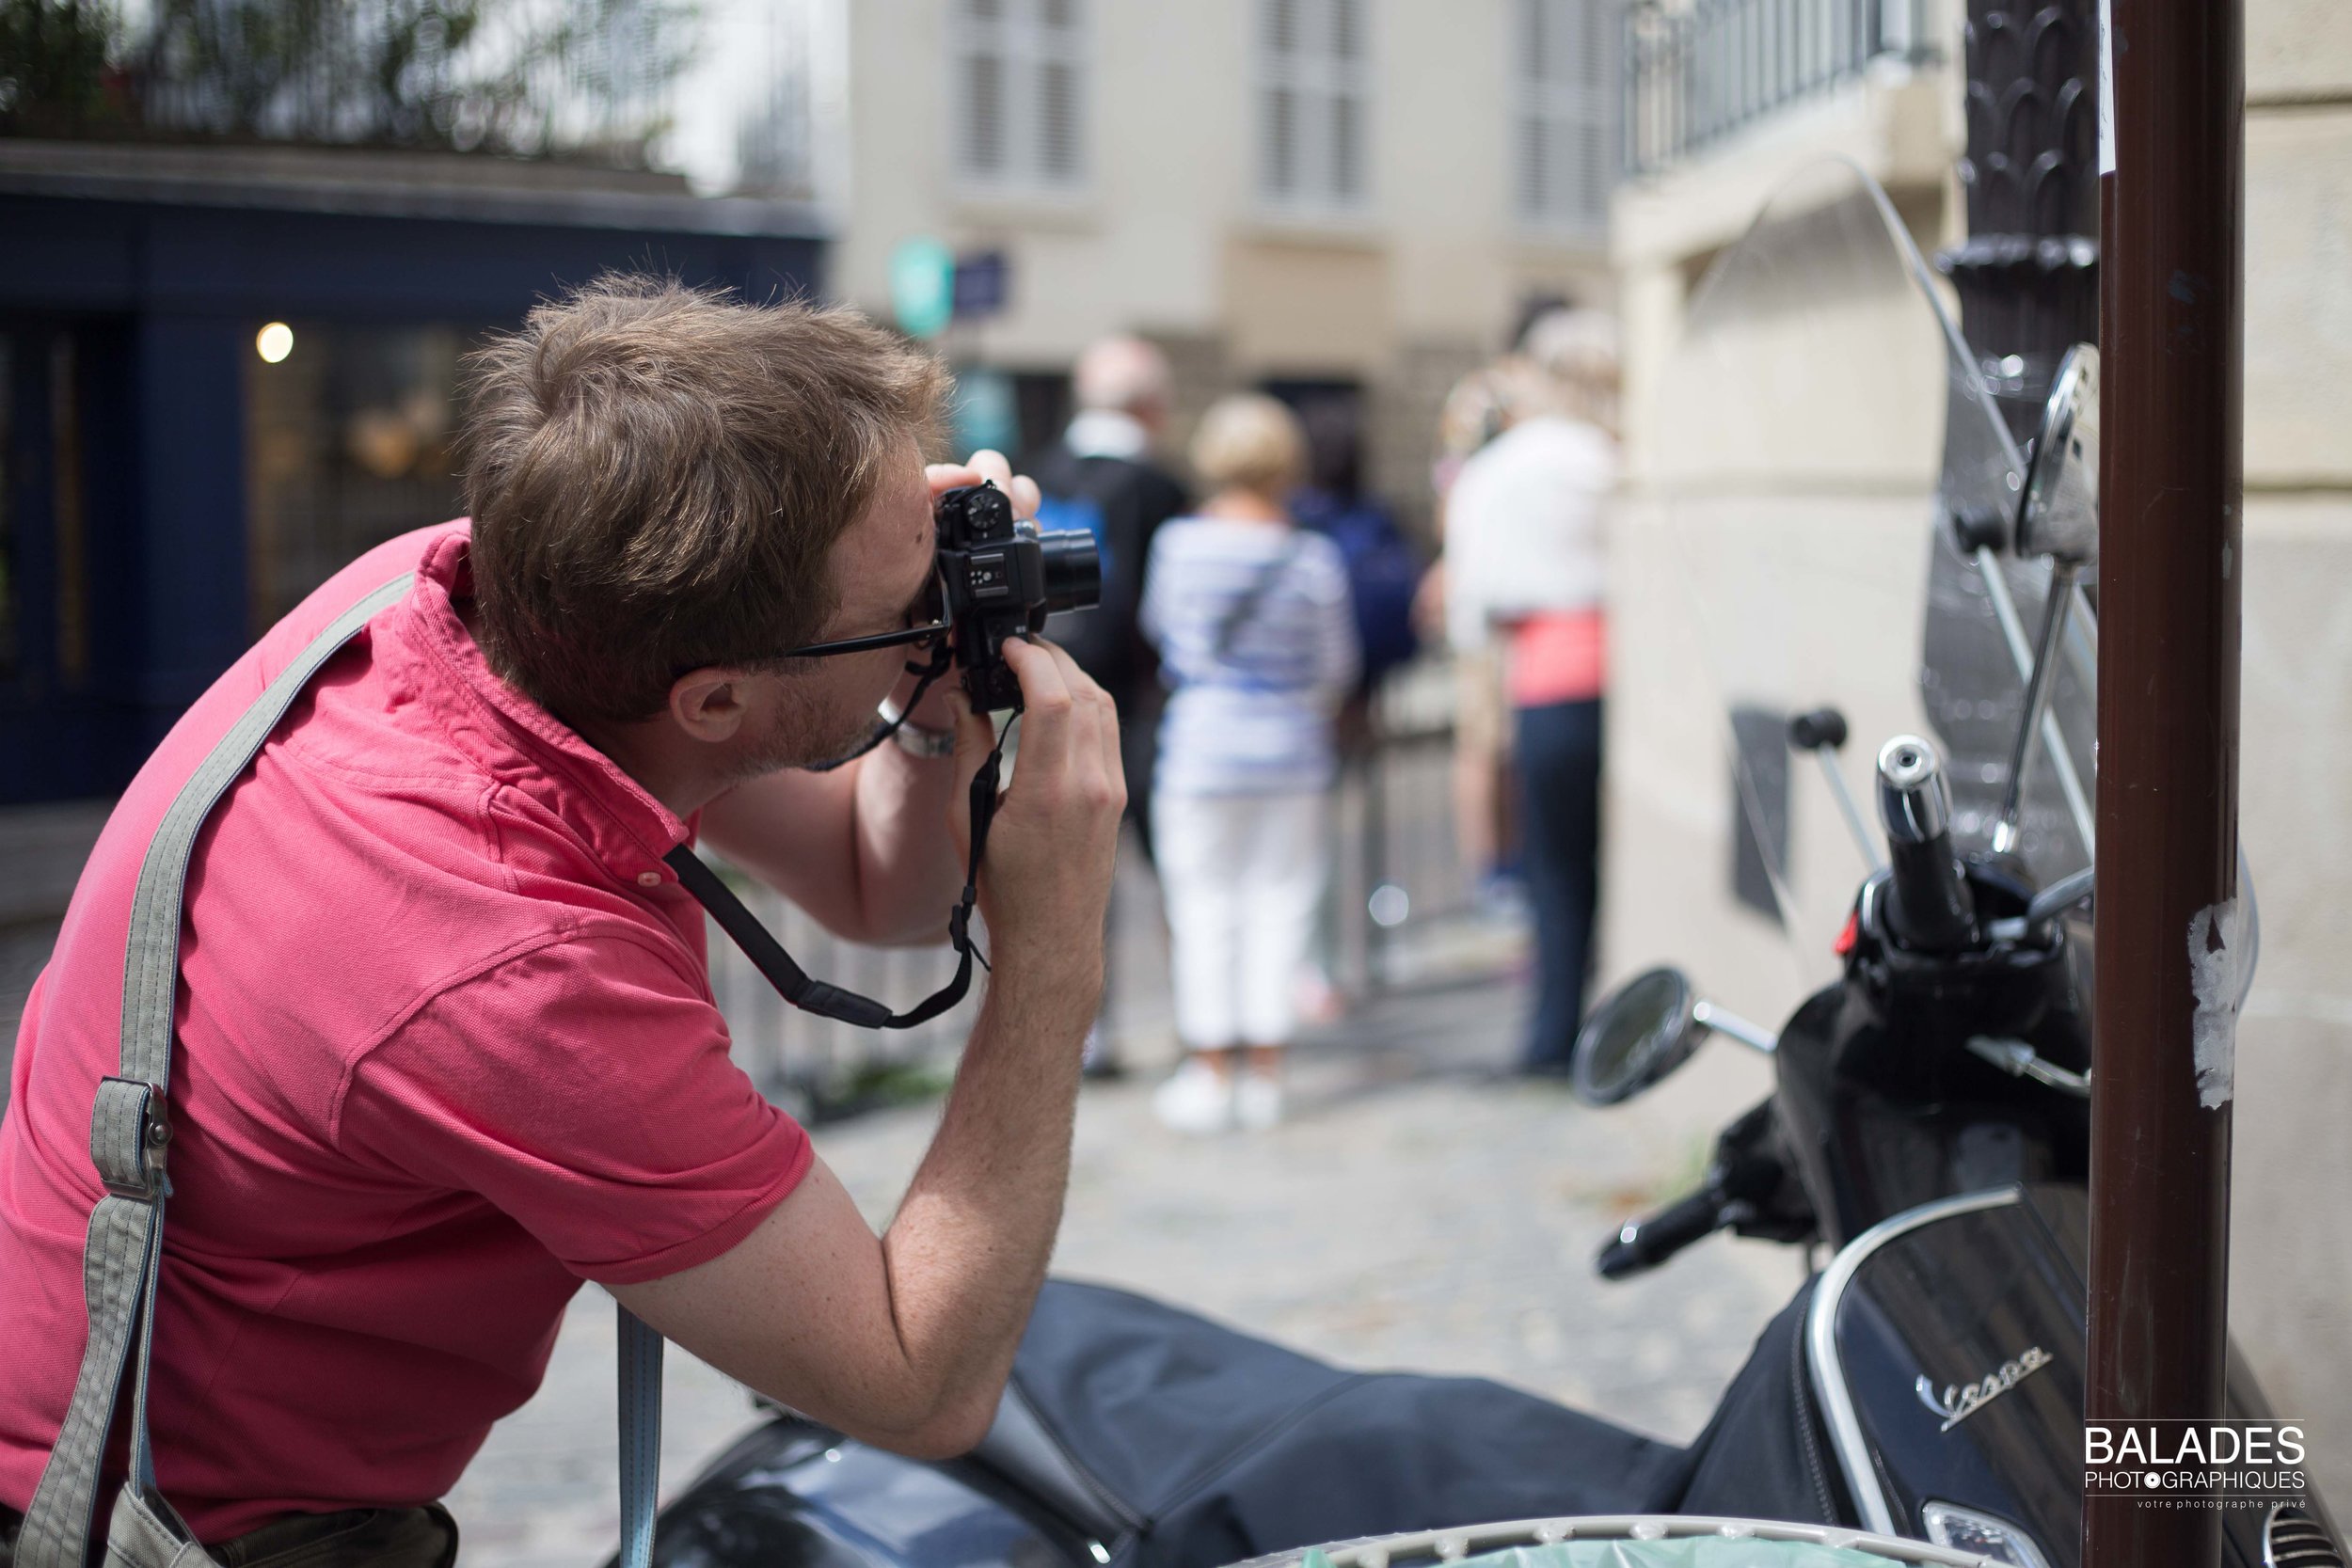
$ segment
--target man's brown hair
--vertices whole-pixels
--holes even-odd
[[[660,277],[611,275],[532,311],[521,330],[497,338],[469,358],[469,403],[460,440],[481,642],[493,668],[559,717],[629,721],[658,714],[677,673],[699,666],[756,665],[815,638],[834,601],[826,565],[834,542],[875,496],[887,464],[911,443],[928,450],[938,425],[947,378],[938,360],[849,310],[790,303],[764,308]]]

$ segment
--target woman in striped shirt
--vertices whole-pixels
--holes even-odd
[[[1281,501],[1303,477],[1305,445],[1295,418],[1271,397],[1229,397],[1208,410],[1191,451],[1196,471],[1214,493],[1195,515],[1163,524],[1152,545],[1140,619],[1171,692],[1162,721],[1152,805],[1155,855],[1170,925],[1177,1029],[1188,1057],[1154,1098],[1166,1123],[1187,1132],[1269,1127],[1281,1118],[1280,1055],[1295,1028],[1294,991],[1327,870],[1327,801],[1336,767],[1331,717],[1355,680],[1359,658],[1344,562],[1330,540],[1296,529]]]

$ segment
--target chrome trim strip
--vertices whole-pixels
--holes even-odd
[[[1994,1568],[1990,1558],[1912,1539],[1870,1536],[1847,1528],[1715,1516],[1674,1515],[1596,1515],[1502,1522],[1442,1529],[1359,1538],[1304,1549],[1295,1547],[1242,1561],[1232,1568],[1300,1568],[1319,1555],[1338,1568],[1386,1568],[1392,1563],[1419,1563],[1434,1556],[1442,1564],[1515,1547],[1540,1547],[1565,1542],[1655,1542],[1709,1538],[1802,1544],[1861,1554],[1873,1560],[1947,1568]]]
[[[2022,1200],[2022,1190],[2012,1186],[1931,1201],[1893,1215],[1855,1238],[1838,1252],[1821,1276],[1808,1308],[1806,1338],[1808,1368],[1843,1473],[1866,1529],[1890,1536],[1907,1533],[1899,1528],[1869,1454],[1838,1355],[1835,1335],[1836,1311],[1845,1291],[1861,1266],[1889,1241],[1936,1222],[1966,1213],[2016,1204]]]

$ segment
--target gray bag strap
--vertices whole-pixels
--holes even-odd
[[[127,1521],[119,1505],[116,1533],[173,1538],[138,1541],[138,1560],[204,1564],[211,1560],[155,1486],[148,1415],[153,1310],[160,1272],[170,1126],[167,1111],[185,879],[195,841],[216,803],[249,765],[316,672],[375,615],[406,594],[414,576],[408,573],[375,590],[328,626],[271,682],[191,775],[161,821],[142,864],[129,922],[119,1074],[102,1079],[92,1111],[91,1155],[106,1193],[91,1214],[83,1259],[89,1334],[69,1410],[14,1548],[17,1568],[86,1568],[98,1486],[126,1365],[135,1368]],[[662,1339],[625,1308],[619,1310],[619,1410],[624,1568],[647,1568],[659,1478]]]
[[[653,1540],[660,1465],[663,1340],[660,1335],[625,1307],[617,1306],[618,1351],[619,1478],[621,1513],[619,1568],[648,1568]]]
[[[1303,539],[1294,528],[1294,535],[1273,560],[1266,563],[1216,625],[1212,637],[1212,657],[1220,660],[1226,657],[1243,627],[1256,619],[1259,611],[1303,548]]]
[[[105,1192],[90,1216],[83,1259],[88,1335],[68,1413],[23,1525],[15,1551],[18,1568],[85,1568],[103,1463],[127,1364],[135,1363],[129,1492],[151,1504],[184,1544],[192,1538],[156,1492],[147,1415],[154,1298],[161,1260],[170,1127],[167,1108],[184,886],[194,842],[215,804],[246,768],[317,670],[373,617],[407,592],[413,573],[382,586],[329,625],[265,689],[199,766],[165,815],[143,861],[131,912],[126,958],[119,1073],[101,1079],[93,1107],[89,1150]]]

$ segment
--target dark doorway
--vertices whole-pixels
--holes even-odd
[[[1068,371],[1015,372],[1010,375],[1015,400],[1021,456],[1025,466],[1062,436],[1074,411]]]
[[[105,578],[119,567],[124,532],[119,482],[126,442],[119,334],[102,321],[0,313],[0,804],[96,794],[119,786],[118,769],[137,741],[116,691],[124,667],[123,629],[103,591]]]
[[[1307,433],[1311,456],[1310,487],[1344,500],[1362,493],[1366,401],[1361,383],[1347,378],[1274,377],[1261,382],[1261,389],[1288,405],[1298,417]]]

